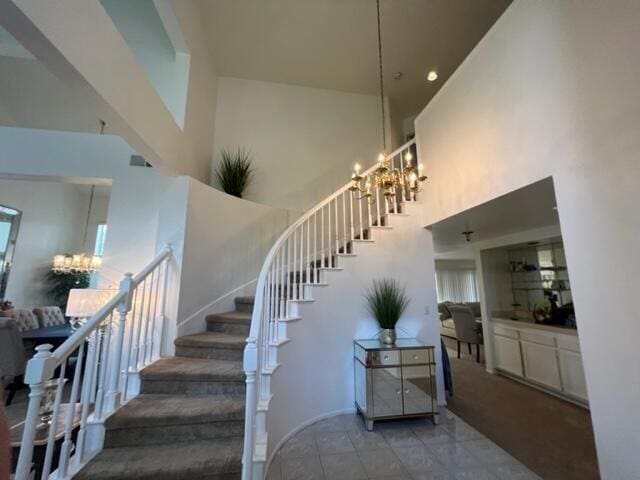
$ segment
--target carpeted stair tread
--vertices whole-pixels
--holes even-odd
[[[213,348],[218,348],[240,350],[244,349],[246,342],[246,335],[236,335],[228,333],[208,332],[199,333],[175,338],[174,344],[179,347]]]
[[[169,480],[193,478],[203,479],[230,478],[240,478],[241,469],[242,437],[233,437],[225,439],[132,447],[104,449],[73,478],[77,480],[117,480],[124,479],[151,480]]]
[[[251,323],[252,313],[246,312],[230,311],[232,312],[228,312],[217,314],[212,314],[207,316],[206,319],[207,322],[231,323],[245,325],[249,326]]]
[[[208,395],[196,396],[149,394],[141,394],[130,401],[106,420],[105,427],[111,429],[157,426],[194,424],[219,421],[219,422],[239,420],[244,419],[245,400],[243,395]]]
[[[242,365],[242,361],[228,360],[217,360],[183,357],[170,357],[163,358],[143,369],[140,373],[142,381],[148,380],[161,381],[206,381],[244,382],[244,373]]]

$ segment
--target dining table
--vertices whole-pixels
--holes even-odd
[[[64,324],[60,324],[28,330],[21,332],[21,336],[24,343],[35,347],[38,345],[47,343],[52,344],[55,349],[57,347],[73,334],[73,327],[69,322]]]

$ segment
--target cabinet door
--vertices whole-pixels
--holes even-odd
[[[521,342],[525,373],[525,378],[556,390],[560,390],[561,386],[556,349],[552,347],[526,342]]]
[[[520,342],[516,339],[495,335],[494,338],[495,359],[496,367],[502,370],[521,377],[523,376],[521,352],[520,351]]]
[[[419,366],[402,366],[402,373],[404,414],[411,414],[426,413],[434,411],[432,392],[432,385],[434,380],[432,377],[432,370],[430,365],[421,365]]]
[[[400,415],[402,414],[402,387],[401,368],[396,367],[392,368],[372,368],[373,410],[373,416],[378,417]]]
[[[588,400],[586,385],[580,354],[573,352],[562,350],[558,350],[560,368],[563,384],[563,391],[568,394],[586,401]]]

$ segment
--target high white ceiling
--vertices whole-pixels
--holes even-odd
[[[220,75],[369,94],[378,94],[378,69],[376,4],[374,0],[201,0],[204,22],[207,28]],[[508,6],[512,0],[381,0],[384,74],[385,88],[398,114],[403,117],[414,115],[422,109]],[[439,79],[432,83],[426,81],[426,73],[433,69],[439,72]],[[399,71],[403,73],[401,80],[393,80],[392,74]]]
[[[471,237],[472,243],[528,230],[559,224],[554,187],[552,179],[548,178],[446,219],[431,226],[433,233],[435,255],[441,258],[474,258],[470,243],[466,241],[461,232],[468,231],[474,231]]]

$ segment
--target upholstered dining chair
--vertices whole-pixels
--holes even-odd
[[[7,383],[7,396],[5,402],[6,405],[11,405],[16,389],[21,385],[26,366],[26,356],[21,336],[15,320],[11,318],[0,318],[0,377],[3,384]]]
[[[46,327],[65,324],[67,321],[61,310],[58,306],[48,306],[42,307],[34,308],[33,312],[38,320],[40,327]]]
[[[457,340],[457,357],[460,358],[460,346],[461,342],[467,343],[469,350],[469,354],[473,354],[471,345],[476,345],[476,359],[479,364],[480,360],[480,345],[484,345],[481,324],[476,323],[474,312],[470,306],[457,304],[448,307],[453,319]]]
[[[31,310],[23,309],[13,309],[2,312],[2,316],[14,319],[18,328],[19,332],[36,329],[40,328],[39,322],[34,314]]]

